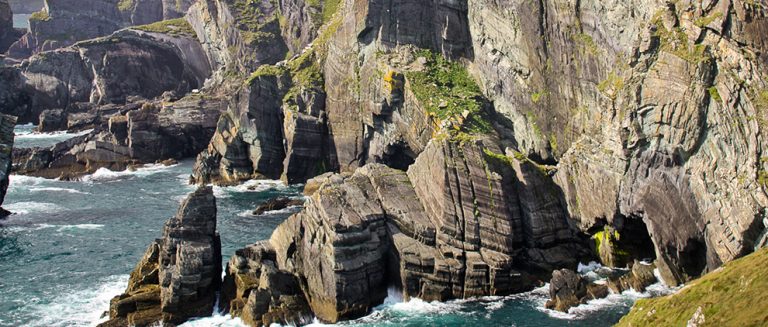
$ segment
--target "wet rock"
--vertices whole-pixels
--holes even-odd
[[[267,212],[285,209],[290,207],[299,206],[303,205],[304,201],[285,197],[276,197],[278,198],[273,198],[258,206],[256,210],[253,211],[253,215],[261,215]]]
[[[165,325],[178,325],[191,318],[208,316],[212,314],[220,284],[221,268],[221,248],[220,239],[216,229],[216,202],[211,188],[200,188],[189,196],[181,205],[175,217],[171,218],[165,225],[162,238],[152,243],[132,273],[126,291],[111,301],[108,321],[99,325],[103,327],[120,326],[149,326],[161,321]]]
[[[39,122],[37,130],[40,132],[48,132],[59,131],[67,128],[68,121],[67,118],[67,114],[61,109],[55,109],[51,110],[46,110],[41,113],[39,118]]]
[[[657,282],[657,279],[654,273],[655,265],[651,263],[636,261],[635,260],[629,273],[619,277],[610,277],[608,280],[608,287],[615,293],[621,293],[627,290],[632,289],[638,292],[645,292],[646,288],[647,287]]]

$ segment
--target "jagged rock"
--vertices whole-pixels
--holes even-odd
[[[220,302],[228,305],[233,316],[239,316],[250,326],[268,326],[274,323],[305,324],[310,322],[311,312],[300,287],[299,281],[292,273],[277,270],[275,261],[276,257],[274,249],[266,242],[261,242],[238,251],[230,260],[227,266],[227,272],[222,289]]]
[[[540,205],[523,209],[520,204],[521,199],[532,201],[520,193],[528,190],[521,184],[544,186],[547,176],[537,170],[538,177],[510,164],[513,158],[500,159],[486,154],[486,144],[495,145],[493,138],[460,144],[447,141],[433,141],[410,168],[408,173],[378,164],[369,164],[351,174],[324,175],[310,181],[307,186],[308,201],[303,211],[291,217],[277,228],[268,242],[255,245],[243,251],[260,254],[251,256],[248,267],[258,267],[261,263],[274,261],[276,270],[293,274],[300,282],[302,294],[314,315],[324,321],[332,322],[361,316],[383,301],[391,284],[400,285],[406,298],[417,297],[427,300],[445,300],[487,295],[504,295],[531,289],[545,267],[575,267],[578,258],[585,255],[584,248],[568,226],[564,207]],[[233,315],[245,315],[241,310],[248,296],[246,290],[256,288],[245,277],[231,273],[246,264],[240,259],[233,259],[227,279],[230,285],[227,298]],[[551,203],[545,192],[540,192],[539,199]]]
[[[272,211],[285,209],[294,206],[299,206],[303,205],[304,201],[285,197],[276,197],[278,198],[273,198],[260,205],[254,210],[253,215],[261,215],[268,211]]]
[[[160,96],[167,91],[185,93],[201,86],[211,73],[209,62],[202,48],[192,34],[167,34],[156,32],[147,32],[137,28],[122,30],[106,37],[80,42],[70,47],[33,56],[21,65],[7,68],[7,76],[0,76],[7,79],[13,93],[6,96],[4,101],[0,94],[0,112],[18,115],[21,122],[37,122],[41,111],[48,109],[63,109],[74,114],[83,110],[71,109],[82,103],[104,104],[134,102],[135,97],[150,99]]]
[[[655,283],[657,280],[654,273],[655,265],[653,264],[643,262],[635,261],[629,273],[619,277],[611,277],[608,281],[608,287],[615,293],[621,293],[627,290],[632,289],[638,292],[645,292],[646,288],[647,287]]]
[[[61,109],[54,109],[52,110],[46,110],[41,113],[39,118],[39,122],[37,130],[40,132],[49,132],[62,130],[67,128],[68,120],[65,112]]]
[[[587,282],[580,276],[572,270],[563,269],[554,271],[550,283],[550,299],[545,306],[550,309],[553,309],[558,311],[567,312],[569,308],[576,306],[582,303],[582,299],[586,297],[587,293]]]
[[[11,172],[12,160],[12,154],[14,142],[14,129],[16,122],[16,117],[8,115],[0,115],[0,205],[2,205],[9,185],[9,176]],[[0,207],[0,220],[10,214],[8,211]]]
[[[139,164],[153,163],[169,159],[179,159],[192,157],[204,148],[215,130],[216,123],[223,104],[217,99],[199,99],[195,97],[188,97],[159,109],[155,103],[134,104],[120,107],[116,110],[111,106],[96,108],[86,113],[69,115],[70,126],[83,118],[91,122],[80,127],[96,124],[95,129],[89,134],[62,142],[50,148],[16,149],[13,154],[14,160],[13,171],[20,174],[51,178],[74,179],[102,168],[120,171]]]
[[[35,6],[36,13],[29,18],[29,32],[20,40],[12,46],[8,53],[11,58],[24,59],[41,52],[67,47],[79,41],[91,39],[108,35],[124,27],[147,24],[159,21],[181,17],[191,5],[192,0],[151,0],[131,1],[101,0],[59,0],[49,1],[45,0],[45,6]]]
[[[221,248],[220,239],[216,229],[216,202],[211,187],[203,187],[191,194],[181,205],[175,217],[171,218],[165,225],[162,238],[152,243],[132,273],[125,293],[113,298],[110,304],[109,320],[99,325],[104,327],[121,326],[149,326],[161,321],[165,325],[177,325],[195,317],[203,317],[212,314],[220,284],[221,268]]]

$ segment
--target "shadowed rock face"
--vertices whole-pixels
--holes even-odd
[[[18,14],[30,14],[40,10],[44,5],[44,0],[8,0],[13,11]]]
[[[13,12],[7,0],[0,0],[0,54],[5,52],[14,42],[20,38],[22,33],[14,28],[13,23]]]
[[[190,195],[181,205],[176,215],[167,222],[164,228],[163,237],[152,243],[143,257],[132,273],[126,293],[116,297],[111,301],[110,312],[110,320],[99,326],[149,326],[161,321],[165,325],[178,325],[192,318],[212,315],[221,281],[221,248],[220,239],[216,229],[216,203],[212,189],[208,187],[199,189]]]
[[[12,157],[12,153],[14,142],[14,129],[16,122],[16,117],[7,115],[0,115],[0,206],[3,202],[9,185],[9,176],[11,172]],[[1,208],[0,209],[0,220],[9,214],[7,211]]]

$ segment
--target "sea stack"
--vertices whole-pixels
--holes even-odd
[[[175,216],[166,222],[162,238],[155,241],[150,245],[142,259],[131,274],[128,287],[124,293],[112,299],[109,313],[110,319],[99,326],[147,326],[160,322],[164,325],[178,325],[191,318],[209,316],[213,313],[216,297],[221,281],[221,242],[216,227],[216,200],[210,187],[201,187],[186,198]]]

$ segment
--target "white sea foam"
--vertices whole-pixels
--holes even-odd
[[[44,133],[39,133],[32,131],[22,131],[17,133],[15,137],[16,140],[35,139],[67,139],[88,134],[94,130],[90,129],[74,133],[69,133],[66,131],[60,131]]]
[[[33,213],[52,213],[67,209],[53,203],[37,202],[17,202],[15,203],[11,203],[3,205],[5,209],[15,214],[22,215]]]
[[[276,180],[251,180],[236,186],[220,187],[222,186],[214,186],[214,195],[218,198],[226,198],[231,197],[233,193],[262,192],[273,189],[282,190],[289,188],[283,182]]]
[[[161,164],[148,164],[133,170],[117,171],[113,171],[106,168],[101,168],[92,174],[82,178],[82,182],[100,182],[111,181],[133,176],[144,177],[172,169],[179,164],[166,166]]]
[[[80,191],[75,189],[56,187],[34,187],[29,189],[32,192],[65,192],[75,194],[89,194],[91,193]]]
[[[181,327],[243,327],[248,326],[239,318],[232,318],[230,314],[225,315],[217,314],[215,316],[191,320],[179,326]]]
[[[53,299],[51,303],[33,305],[32,307],[39,319],[29,324],[29,326],[49,326],[53,327],[64,326],[93,326],[105,320],[100,316],[108,309],[111,298],[123,292],[127,284],[128,279],[127,275],[107,277],[98,287],[82,290],[75,290],[71,292],[64,292],[59,296]]]
[[[58,180],[47,179],[39,177],[35,177],[20,175],[14,175],[9,176],[9,191],[12,191],[17,188],[27,188],[36,186],[45,183],[54,183]]]

